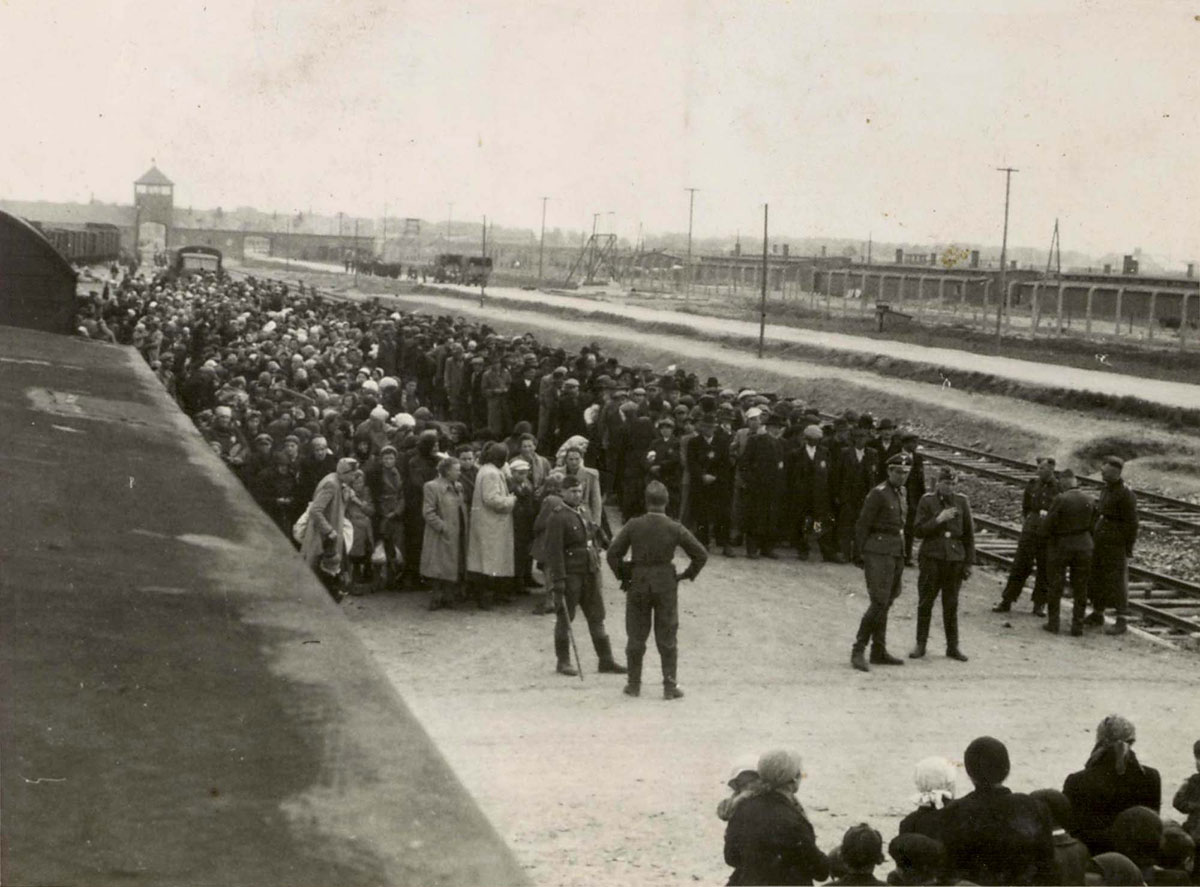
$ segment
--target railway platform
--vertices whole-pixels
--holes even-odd
[[[0,326],[0,689],[0,882],[11,884],[212,884],[297,885],[525,883],[524,873],[408,708],[305,565],[173,403],[134,350]]]

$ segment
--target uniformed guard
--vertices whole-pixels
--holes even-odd
[[[888,654],[886,647],[887,620],[891,605],[901,592],[903,570],[905,565],[904,532],[907,510],[905,483],[912,465],[912,457],[902,451],[888,459],[886,480],[868,492],[856,524],[856,546],[862,554],[865,579],[870,602],[861,622],[852,650],[851,663],[855,669],[866,672],[870,670],[864,655],[867,645],[871,644],[870,663],[882,665],[904,665],[903,660]]]
[[[1042,531],[1042,524],[1054,499],[1061,490],[1055,476],[1056,460],[1050,456],[1037,459],[1037,474],[1026,485],[1023,495],[1023,518],[1021,534],[1001,600],[992,610],[998,613],[1008,613],[1019,597],[1026,581],[1036,568],[1034,587],[1032,594],[1033,613],[1037,616],[1044,616],[1048,595],[1048,583],[1050,572],[1048,561],[1049,537]]]
[[[1066,469],[1058,474],[1058,481],[1061,491],[1052,502],[1042,523],[1042,531],[1048,540],[1048,618],[1044,628],[1051,633],[1058,633],[1060,626],[1060,607],[1069,568],[1073,602],[1071,632],[1072,636],[1082,636],[1093,553],[1092,527],[1095,521],[1095,501],[1077,488],[1077,482],[1073,471]]]
[[[677,682],[677,642],[678,614],[677,583],[682,579],[694,580],[706,563],[707,550],[685,527],[665,514],[669,497],[668,489],[661,483],[651,482],[644,493],[648,512],[627,522],[618,533],[607,551],[608,564],[626,592],[626,617],[628,681],[624,691],[629,696],[639,696],[643,658],[652,624],[662,667],[664,700],[678,699],[684,695]],[[686,570],[677,576],[672,562],[676,547],[682,547],[691,560]],[[621,560],[631,548],[631,562]]]
[[[943,466],[938,472],[934,492],[922,496],[917,505],[913,526],[914,534],[921,542],[918,554],[918,604],[916,646],[908,657],[918,659],[925,655],[934,603],[940,593],[947,658],[963,662],[969,659],[960,651],[958,630],[958,599],[962,582],[969,577],[975,557],[973,523],[969,502],[964,495],[954,492],[955,475],[953,469]]]
[[[1119,635],[1127,630],[1126,622],[1128,614],[1128,559],[1132,554],[1138,531],[1138,521],[1135,493],[1122,481],[1123,459],[1114,455],[1104,458],[1101,468],[1101,476],[1105,483],[1097,504],[1097,517],[1093,533],[1094,547],[1091,577],[1091,593],[1094,611],[1084,620],[1086,624],[1103,625],[1105,608],[1115,608],[1116,623],[1106,629],[1106,634]]]
[[[570,661],[569,625],[573,620],[577,606],[583,611],[599,661],[599,672],[623,674],[628,670],[613,660],[611,643],[604,626],[605,610],[601,590],[599,553],[596,539],[598,528],[587,516],[582,508],[582,487],[578,476],[570,476],[563,479],[561,495],[565,504],[555,508],[547,522],[545,539],[546,575],[555,602],[556,620],[554,637],[558,673],[571,676],[579,674]]]

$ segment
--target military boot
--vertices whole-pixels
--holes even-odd
[[[640,693],[641,677],[644,652],[634,652],[627,650],[628,679],[623,692],[627,695],[637,697]]]
[[[555,648],[557,663],[556,669],[557,673],[569,676],[578,676],[578,671],[572,665],[570,659],[570,649],[569,640],[563,639],[555,638]]]
[[[1121,635],[1127,632],[1127,622],[1125,616],[1117,616],[1114,624],[1105,628],[1104,633],[1111,636]]]
[[[678,685],[676,680],[678,655],[676,649],[662,653],[663,689],[663,698],[667,701],[681,698],[685,695]]]
[[[865,657],[865,648],[856,644],[852,649],[851,660],[852,666],[857,670],[864,672],[869,672],[870,670]]]
[[[610,638],[606,637],[594,638],[593,642],[599,661],[598,671],[601,673],[624,674],[628,671],[626,667],[616,662],[613,658]]]

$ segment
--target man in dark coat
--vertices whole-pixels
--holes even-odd
[[[707,546],[712,539],[726,556],[732,556],[729,539],[732,484],[732,465],[729,453],[729,435],[717,428],[714,414],[702,414],[698,421],[698,432],[688,443],[687,463],[691,474],[690,501],[691,528],[702,545]]]
[[[658,481],[666,487],[670,498],[667,507],[667,512],[670,517],[677,519],[682,477],[682,461],[679,441],[675,434],[675,423],[669,416],[658,420],[656,424],[657,435],[648,448],[646,456],[646,472],[647,482]]]
[[[536,365],[527,362],[519,373],[515,373],[509,389],[509,407],[513,424],[524,422],[530,423],[531,427],[536,427],[538,411],[538,387],[536,379]]]
[[[587,436],[587,426],[583,416],[587,405],[582,398],[579,380],[568,378],[564,383],[553,411],[551,444],[554,450],[569,438],[575,436]]]
[[[1026,484],[1023,496],[1023,518],[1021,534],[1001,600],[992,610],[999,613],[1009,612],[1018,598],[1029,575],[1036,570],[1032,599],[1035,615],[1044,615],[1049,587],[1048,545],[1050,541],[1041,528],[1055,497],[1061,490],[1055,475],[1055,460],[1049,456],[1037,459],[1037,475]]]
[[[918,601],[916,646],[909,658],[920,659],[925,654],[935,600],[940,594],[947,657],[962,662],[968,661],[959,646],[958,623],[958,600],[961,584],[969,576],[975,559],[973,521],[969,502],[965,496],[953,491],[955,475],[949,466],[940,468],[934,492],[924,495],[918,503],[913,532],[922,542],[919,550]]]
[[[810,425],[803,430],[803,440],[789,453],[788,484],[791,507],[789,519],[795,522],[793,531],[800,560],[807,560],[810,552],[808,538],[810,532],[816,532],[818,545],[823,560],[838,562],[842,560],[836,548],[836,542],[832,499],[833,465],[829,450],[822,442],[823,433],[817,425]]]
[[[648,636],[652,626],[661,661],[664,699],[679,699],[684,695],[677,682],[678,582],[683,579],[694,580],[706,563],[708,551],[683,525],[665,515],[669,492],[663,484],[651,481],[645,492],[647,513],[627,522],[613,540],[607,551],[607,563],[626,593],[626,617],[628,681],[624,693],[633,696],[639,695],[643,660]],[[690,559],[689,565],[683,573],[676,577],[672,559],[677,547],[683,549]],[[623,556],[632,549],[631,562],[624,563]]]
[[[1047,540],[1046,564],[1048,571],[1048,618],[1044,628],[1051,633],[1059,632],[1061,601],[1069,569],[1073,600],[1071,631],[1072,636],[1082,636],[1093,553],[1092,527],[1095,521],[1095,504],[1092,498],[1078,489],[1074,472],[1067,468],[1057,476],[1061,492],[1054,498],[1040,526],[1040,530]]]
[[[1002,785],[1010,770],[1007,748],[999,740],[985,736],[972,740],[964,755],[965,768],[975,790],[946,806],[941,815],[942,837],[947,853],[948,868],[952,879],[983,885],[1023,885],[1052,883],[1055,863],[1051,821],[1044,807],[1028,795],[1015,793]]]
[[[1131,747],[1136,739],[1135,725],[1119,715],[1109,715],[1098,725],[1094,747],[1083,770],[1075,772],[1066,778],[1063,790],[1071,804],[1075,819],[1071,834],[1086,844],[1092,856],[1115,850],[1110,830],[1116,816],[1128,807],[1142,806],[1158,812],[1161,806],[1161,779],[1157,770],[1140,764]]]
[[[838,488],[838,513],[836,523],[836,535],[839,554],[847,562],[860,562],[861,556],[854,544],[856,520],[869,491],[877,482],[879,451],[867,446],[868,431],[864,428],[856,428],[851,431],[851,446],[842,451],[836,473]]]
[[[746,539],[747,556],[753,559],[758,557],[777,558],[773,548],[778,540],[786,483],[786,455],[781,437],[785,422],[782,417],[772,414],[766,420],[766,432],[748,437],[737,466],[739,497],[743,505],[742,526]]]
[[[868,643],[871,643],[871,663],[883,665],[903,665],[903,660],[889,654],[886,648],[887,621],[891,605],[900,594],[904,564],[904,546],[903,531],[908,510],[905,482],[912,463],[907,453],[901,453],[889,459],[888,480],[874,487],[867,496],[856,524],[856,547],[862,552],[864,573],[870,605],[862,618],[852,650],[851,663],[855,669],[866,672],[870,670],[864,655]]]
[[[1128,560],[1132,555],[1138,532],[1138,521],[1135,493],[1122,481],[1123,460],[1116,456],[1109,456],[1102,463],[1101,474],[1105,484],[1097,504],[1097,518],[1093,533],[1094,545],[1091,584],[1093,611],[1085,620],[1085,624],[1101,625],[1104,621],[1104,611],[1109,607],[1115,609],[1116,623],[1105,630],[1107,634],[1118,635],[1125,632],[1128,613]]]

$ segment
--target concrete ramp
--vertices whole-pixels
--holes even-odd
[[[191,426],[133,350],[0,326],[0,882],[7,884],[321,885],[525,883],[519,866],[298,556]]]

